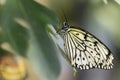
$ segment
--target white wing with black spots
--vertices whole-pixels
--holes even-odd
[[[63,38],[64,38],[65,43],[64,47],[65,45],[65,50],[66,54],[70,61],[72,66],[76,67],[82,70],[84,69],[99,68],[104,69],[108,69],[112,68],[113,64],[112,62],[113,58],[113,56],[108,48],[100,41],[95,37],[87,32],[84,31],[79,29],[73,28],[69,28],[64,34]]]

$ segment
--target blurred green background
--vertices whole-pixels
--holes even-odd
[[[0,0],[0,80],[120,80],[120,75],[119,77],[120,71],[120,49],[120,0]],[[63,41],[59,35],[55,32],[61,27],[61,25],[65,20],[65,15],[70,25],[77,26],[84,29],[94,35],[104,43],[111,51],[115,58],[113,62],[114,64],[114,68],[110,70],[94,69],[82,71],[78,69],[76,70],[78,71],[76,76],[73,76],[73,69],[64,56],[64,50]],[[13,76],[17,76],[14,74],[19,74],[19,79],[17,78],[9,78],[9,76],[4,76],[5,73],[6,75],[10,74]],[[20,67],[20,68],[18,68],[18,72],[9,72],[9,68],[13,71],[15,71],[11,69],[13,69],[17,67]],[[20,58],[16,60],[16,57]],[[21,65],[22,63],[22,68],[21,70]],[[4,61],[7,59],[8,61]],[[13,61],[9,62],[11,60]],[[14,65],[19,65],[17,66]]]

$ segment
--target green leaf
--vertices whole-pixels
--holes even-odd
[[[0,45],[2,42],[2,30],[1,25],[2,27],[1,23],[2,24],[1,20],[1,16],[3,7],[4,6],[0,5]]]
[[[73,70],[74,77],[76,77],[77,73],[77,71],[74,67]]]
[[[2,13],[2,26],[4,34],[4,38],[5,42],[8,42],[12,48],[20,54],[24,56],[27,56],[34,68],[37,74],[43,78],[45,80],[57,80],[58,77],[60,73],[60,65],[57,54],[58,54],[57,48],[56,48],[54,43],[50,37],[47,31],[47,26],[48,24],[52,24],[54,25],[58,24],[58,20],[59,20],[53,12],[41,5],[32,0],[7,0],[4,10]]]
[[[4,40],[4,42],[8,42],[13,49],[15,49],[15,50],[23,55],[27,52],[26,51],[28,44],[28,39],[27,41],[28,37],[27,30],[16,22],[15,19],[17,18],[21,18],[22,16],[18,6],[17,5],[15,0],[10,0],[12,1],[7,0],[6,4],[4,5],[4,9],[3,9],[1,18],[2,18],[1,20],[2,24],[1,22],[2,29]]]

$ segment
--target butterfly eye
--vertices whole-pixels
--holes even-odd
[[[63,24],[64,26],[68,25],[65,21]]]

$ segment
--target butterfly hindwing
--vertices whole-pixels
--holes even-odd
[[[99,68],[104,69],[108,69],[112,68],[113,64],[112,63],[113,57],[109,49],[101,42],[95,37],[87,32],[84,31],[76,28],[69,28],[65,34],[64,33],[65,46],[65,50],[66,54],[70,60],[70,61],[73,66],[78,68],[82,70],[83,69]]]

